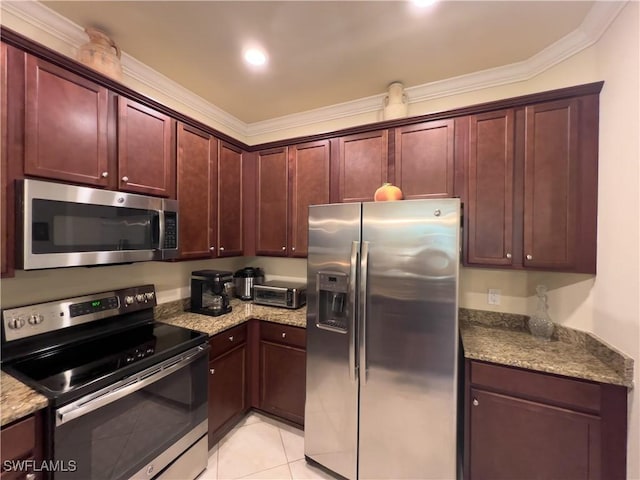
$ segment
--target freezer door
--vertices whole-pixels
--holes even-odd
[[[357,434],[358,388],[356,366],[355,296],[357,280],[357,264],[359,253],[361,207],[360,203],[316,206],[309,207],[309,236],[307,268],[307,364],[305,418],[305,455],[341,476],[356,480],[357,456]]]
[[[458,325],[457,320],[457,285],[459,265],[460,203],[455,199],[363,203],[362,252],[360,330],[360,384],[359,479],[456,479],[456,426]]]

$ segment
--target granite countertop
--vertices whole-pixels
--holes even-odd
[[[306,306],[295,310],[257,305],[250,302],[244,302],[238,299],[233,299],[229,302],[233,310],[229,313],[215,317],[189,312],[189,299],[158,305],[155,310],[155,317],[158,321],[203,332],[211,336],[240,324],[250,319],[266,320],[271,322],[306,328]]]
[[[47,406],[48,402],[47,398],[33,390],[3,371],[0,371],[0,426],[4,426],[18,419],[22,418]]]
[[[576,378],[633,388],[633,359],[619,352],[592,334],[556,325],[554,335],[550,341],[537,338],[530,334],[527,326],[528,317],[502,313],[460,309],[459,322],[461,336],[465,357],[470,359],[486,361],[502,365],[518,367]]]

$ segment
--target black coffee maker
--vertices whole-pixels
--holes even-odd
[[[233,284],[233,274],[229,271],[207,270],[200,270],[198,271],[193,271],[191,275],[191,312],[213,316],[219,316],[230,312],[232,308],[229,304],[229,299],[225,289],[225,284],[229,283]]]

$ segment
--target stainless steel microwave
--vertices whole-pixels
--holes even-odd
[[[26,179],[17,181],[17,267],[24,270],[124,263],[175,258],[178,254],[178,201],[169,199]]]

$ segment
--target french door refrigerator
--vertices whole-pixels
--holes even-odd
[[[460,201],[455,199],[400,201],[321,205],[309,207],[309,234],[307,278],[307,376],[305,418],[305,457],[348,479],[455,479],[458,475],[457,397],[458,391],[458,285],[460,238]]]

